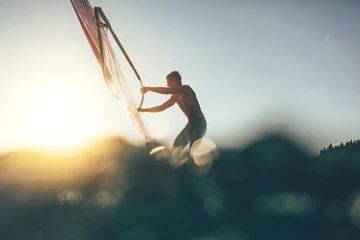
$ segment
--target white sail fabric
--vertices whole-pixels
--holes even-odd
[[[146,128],[138,111],[135,103],[127,85],[114,52],[112,48],[106,33],[102,27],[101,30],[102,48],[104,59],[104,76],[105,80],[115,97],[119,99],[124,105],[127,113],[132,122],[143,141],[147,145],[153,142]],[[98,29],[96,23],[94,10],[88,0],[70,0],[73,6],[82,28],[95,55],[101,66],[100,45],[98,35]]]

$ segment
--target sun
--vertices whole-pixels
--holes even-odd
[[[23,123],[24,129],[24,134],[28,144],[32,147],[40,148],[48,150],[62,150],[72,148],[87,143],[91,141],[96,129],[96,118],[91,110],[91,105],[87,97],[81,95],[81,91],[76,91],[72,89],[60,88],[50,90],[44,89],[35,93],[26,104],[26,109]]]

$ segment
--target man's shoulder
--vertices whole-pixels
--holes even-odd
[[[193,93],[194,92],[192,88],[188,85],[182,85],[183,90],[186,92]]]

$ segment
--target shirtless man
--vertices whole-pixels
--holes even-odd
[[[186,85],[182,85],[181,76],[178,71],[174,71],[169,73],[166,78],[168,87],[144,87],[140,90],[143,95],[149,91],[155,92],[161,94],[171,94],[171,97],[165,102],[161,105],[150,108],[142,109],[144,108],[138,109],[141,112],[159,112],[164,110],[172,106],[177,103],[180,108],[186,116],[188,118],[188,122],[184,129],[181,131],[175,140],[173,146],[174,149],[178,147],[184,148],[190,142],[190,149],[195,141],[203,137],[206,133],[207,123],[201,109],[195,93],[190,86]]]

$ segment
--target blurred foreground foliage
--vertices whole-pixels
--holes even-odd
[[[155,155],[149,156],[148,150],[131,145],[119,138],[105,139],[78,151],[67,154],[44,153],[29,151],[8,153],[0,158],[0,239],[24,239],[85,240],[89,239],[150,240],[172,239],[201,240],[246,240],[269,239],[283,240],[294,239],[324,239],[331,240],[360,239],[360,173],[359,140],[322,150],[320,155],[314,156],[298,143],[286,136],[279,134],[270,134],[257,139],[240,149],[218,149],[216,157],[211,163],[198,166],[190,159],[181,166],[173,169],[168,163],[168,156]]]

